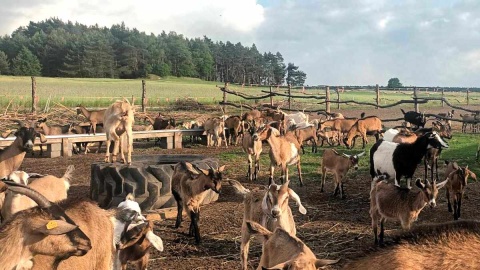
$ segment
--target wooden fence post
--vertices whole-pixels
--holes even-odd
[[[325,102],[326,106],[326,112],[330,113],[330,91],[329,86],[326,86],[326,90],[325,95],[326,93],[326,100],[325,98],[326,104]]]
[[[340,109],[340,91],[339,87],[336,88],[337,98],[337,109]]]
[[[290,111],[291,109],[291,86],[292,85],[288,84],[288,107]]]
[[[144,80],[142,80],[142,112],[146,112],[146,81]]]
[[[36,89],[36,79],[33,75],[31,78],[32,96],[32,113],[35,114],[36,114],[36,111],[38,99]]]
[[[468,88],[466,92],[467,105],[469,105],[469,92],[470,92]]]
[[[227,95],[226,91],[223,91],[223,103],[224,105],[222,107],[224,115],[226,112],[225,108],[225,104],[227,101]],[[225,90],[229,89],[228,88],[228,82],[225,82],[224,89]]]
[[[441,104],[443,108],[444,106],[444,90],[442,87],[441,92],[442,95],[442,99]]]
[[[413,88],[414,102],[414,106],[415,112],[419,112],[419,106],[417,100],[417,88],[415,87]]]
[[[380,95],[379,86],[380,85],[376,84],[376,105],[377,103],[376,109],[380,109],[379,108],[378,106],[380,105]]]
[[[272,91],[272,87],[271,85],[269,89],[270,93],[270,98],[269,96],[270,100],[270,105],[273,109],[273,98]]]

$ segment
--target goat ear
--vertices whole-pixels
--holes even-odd
[[[476,182],[477,180],[476,174],[469,170],[467,171],[471,178],[475,180]]]
[[[273,233],[258,223],[253,221],[246,221],[247,228],[250,233],[253,234],[260,234],[266,237],[267,238],[273,234]]]
[[[155,248],[156,249],[161,252],[164,250],[163,243],[162,239],[158,236],[153,233],[152,230],[149,230],[146,235],[146,237]]]
[[[292,263],[291,260],[289,261],[275,265],[275,266],[267,268],[262,266],[262,269],[271,270],[286,270],[290,269]]]
[[[289,197],[296,202],[299,207],[299,212],[304,215],[305,215],[307,211],[303,205],[302,204],[300,198],[293,190],[289,188],[288,191]]]
[[[186,168],[189,172],[193,174],[198,175],[199,173],[193,166],[191,163],[187,162],[185,162]]]
[[[442,182],[437,184],[436,185],[437,189],[440,189],[444,187],[448,181],[450,179],[446,178],[448,179]]]
[[[420,189],[424,189],[425,188],[425,184],[421,182],[421,180],[422,179],[418,178],[416,180],[416,186],[420,188]]]
[[[135,199],[134,195],[132,193],[128,193],[125,199],[125,200],[129,200],[134,201]]]
[[[14,131],[10,130],[8,130],[3,133],[1,135],[2,138],[6,138]]]
[[[78,228],[78,226],[70,224],[63,220],[43,220],[37,227],[32,230],[35,232],[40,233],[46,235],[58,235],[65,234]]]
[[[334,260],[320,259],[316,259],[314,265],[315,263],[315,267],[317,268],[338,263],[340,260],[341,259]]]
[[[218,172],[223,172],[225,168],[225,165],[222,166],[218,168]]]
[[[42,134],[40,133],[38,133],[35,135],[39,137],[41,142],[43,143],[47,142],[47,141],[46,137]]]
[[[199,167],[199,169],[204,175],[208,176],[210,172],[210,170],[200,169]]]

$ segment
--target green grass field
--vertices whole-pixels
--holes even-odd
[[[49,99],[52,107],[55,101],[69,107],[74,107],[78,104],[82,104],[88,107],[106,107],[118,98],[134,96],[138,103],[141,96],[141,79],[134,80],[75,78],[56,78],[36,77],[37,91],[39,98],[39,105],[42,109]],[[171,104],[179,99],[192,98],[203,104],[209,105],[216,104],[222,100],[222,93],[216,85],[220,86],[224,83],[208,82],[191,78],[185,78],[167,77],[167,78],[147,80],[147,90],[148,106],[155,107]],[[0,107],[4,107],[12,101],[9,107],[14,109],[31,108],[31,77],[0,76]],[[375,93],[370,90],[363,91],[348,91],[341,94],[341,100],[351,100],[375,103]],[[410,99],[412,95],[389,91],[381,91],[381,105],[390,104],[402,99]],[[325,106],[317,104],[319,100],[309,99],[293,99],[294,107],[304,109],[317,109]],[[268,87],[243,87],[231,84],[230,89],[252,95],[265,95],[261,91],[268,91]],[[466,93],[446,93],[447,98],[454,104],[466,104]],[[257,102],[268,102],[268,99],[246,101],[239,97],[232,95],[227,95],[228,102],[255,104]],[[441,97],[440,92],[436,93],[431,92],[428,94],[421,90],[420,96]],[[471,93],[472,103],[479,103],[480,93]],[[325,89],[313,89],[306,92],[325,95]],[[422,107],[430,107],[439,106],[439,102],[422,103]],[[336,100],[336,95],[332,88],[330,97]],[[283,97],[276,97],[275,101],[287,100]],[[348,109],[352,106],[342,105],[342,109]],[[358,108],[372,108],[367,106],[354,106]],[[292,91],[299,95],[299,89]]]

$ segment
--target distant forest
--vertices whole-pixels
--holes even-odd
[[[105,78],[143,78],[151,74],[162,76],[195,77],[203,80],[250,84],[273,85],[289,84],[297,86],[303,85],[307,75],[292,63],[285,64],[282,53],[259,52],[255,45],[245,46],[240,43],[213,41],[207,37],[190,39],[174,32],[149,35],[134,28],[130,29],[123,23],[110,27],[88,26],[79,23],[65,22],[56,18],[51,18],[40,22],[31,22],[27,27],[20,27],[9,36],[0,37],[0,74],[58,77]]]

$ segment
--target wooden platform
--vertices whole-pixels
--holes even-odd
[[[96,135],[90,134],[55,135],[47,136],[47,143],[40,143],[37,138],[35,145],[47,145],[46,157],[72,156],[72,144],[79,142],[95,142],[106,141],[106,137],[105,133],[97,133]],[[160,146],[167,149],[175,149],[182,148],[183,136],[192,136],[196,135],[199,136],[203,134],[204,130],[202,129],[193,129],[185,130],[176,129],[172,130],[162,130],[140,131],[133,131],[133,139],[157,138],[161,138]],[[9,137],[5,139],[0,137],[0,147],[8,147],[15,139],[15,137]]]

